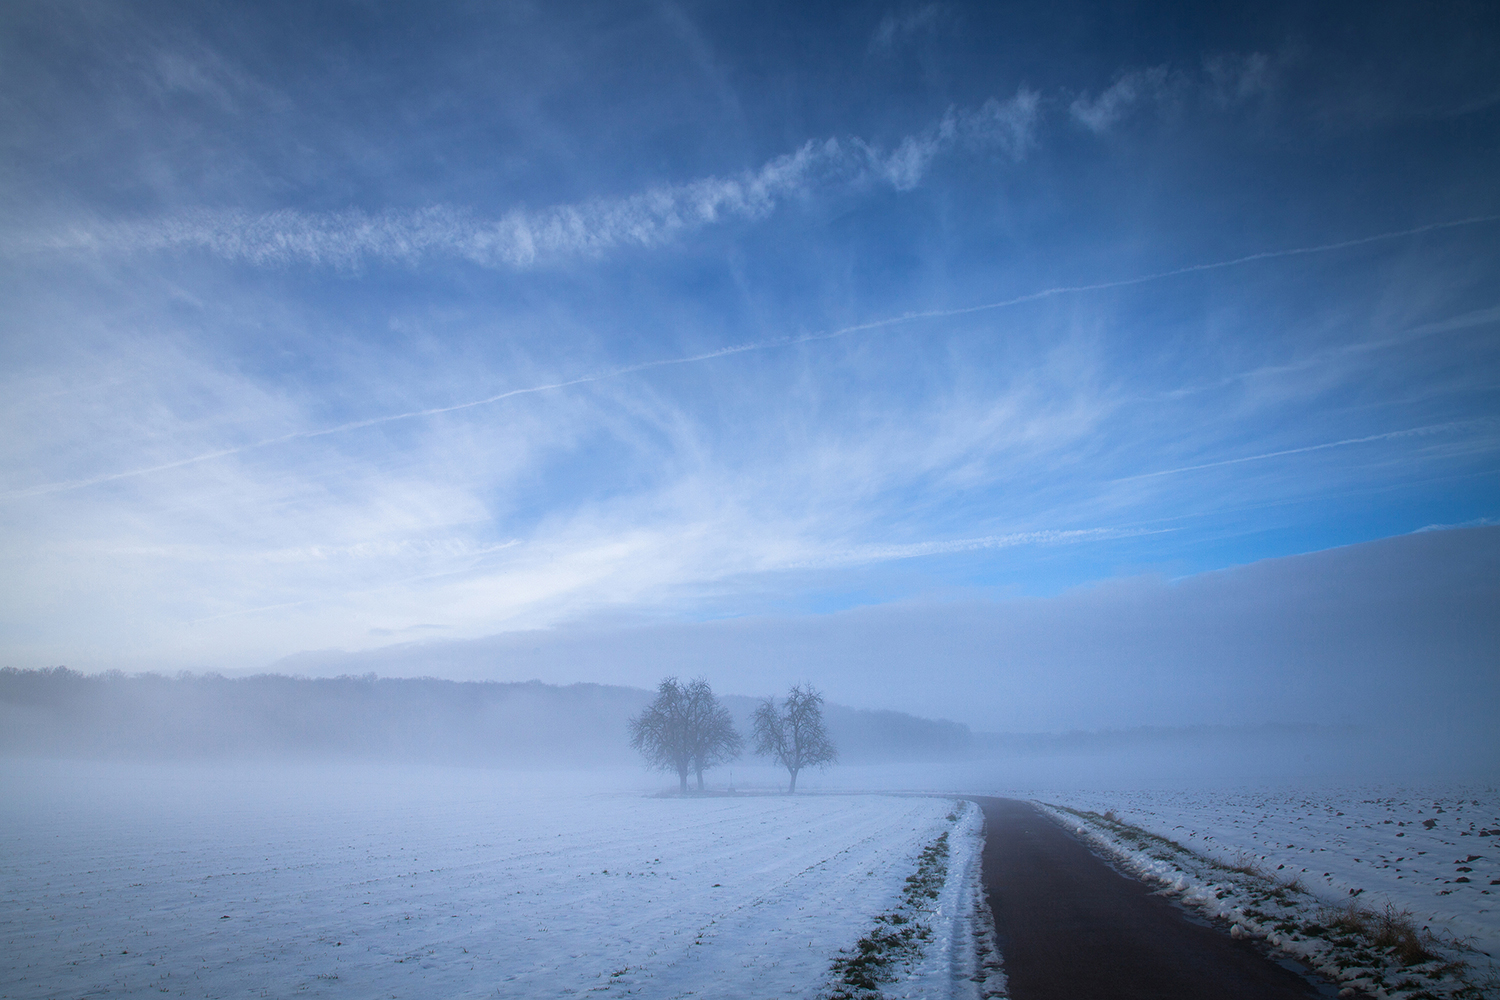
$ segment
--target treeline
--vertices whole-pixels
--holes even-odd
[[[279,675],[227,678],[217,675],[86,675],[61,667],[42,670],[0,669],[0,754],[164,759],[289,757],[571,766],[633,764],[637,759],[629,747],[628,721],[652,702],[652,691],[612,685],[479,682],[374,677],[302,678]],[[971,752],[973,737],[966,726],[893,712],[859,710],[826,705],[827,729],[849,764],[964,758]],[[749,732],[757,699],[729,695],[721,699],[742,732]]]

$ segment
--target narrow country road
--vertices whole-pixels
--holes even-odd
[[[1142,883],[1123,876],[1093,854],[1075,834],[1025,801],[976,797],[985,815],[984,882],[995,919],[999,944],[1013,1000],[1295,1000],[1334,995],[1325,985],[1323,991],[1259,953],[1253,945],[1186,918],[1183,912]]]

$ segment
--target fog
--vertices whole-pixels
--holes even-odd
[[[956,720],[974,735],[959,755],[1074,759],[1078,775],[1089,775],[1091,753],[1110,772],[1145,781],[1192,745],[1193,772],[1205,777],[1219,761],[1229,774],[1273,773],[1293,776],[1318,761],[1339,761],[1333,770],[1374,779],[1386,774],[1493,773],[1500,760],[1492,725],[1500,700],[1500,527],[1425,532],[1182,578],[1135,577],[1042,598],[887,605],[816,616],[746,618],[685,624],[537,631],[472,641],[405,644],[367,653],[307,653],[279,662],[278,669],[301,674],[379,673],[629,683],[646,688],[663,674],[706,675],[720,692],[770,694],[810,677],[837,703],[864,709],[901,709],[927,718]],[[1126,747],[1150,749],[1135,769],[1111,768]]]
[[[352,761],[500,766],[553,769],[621,767],[636,762],[628,743],[627,721],[652,701],[654,691],[610,685],[475,682],[367,677],[316,679],[269,675],[232,679],[221,676],[85,675],[65,669],[21,671],[0,669],[0,753],[83,758],[176,761]],[[857,710],[834,704],[825,706],[825,719],[845,761],[856,764],[904,761],[966,759],[981,748],[966,726],[889,711]],[[722,698],[741,733],[748,733],[756,699],[730,694]]]
[[[646,706],[661,675],[708,676],[744,734],[757,698],[780,693],[784,684],[811,677],[828,694],[827,720],[846,771],[818,779],[827,787],[959,787],[968,782],[1049,786],[1257,780],[1419,780],[1494,776],[1500,768],[1492,721],[1500,710],[1500,528],[1429,532],[1169,582],[1147,578],[1069,592],[1054,598],[859,610],[814,618],[732,620],[683,625],[528,633],[472,642],[401,645],[369,654],[307,654],[279,664],[301,675],[86,675],[65,669],[0,671],[0,753],[32,757],[199,761],[355,761],[553,769],[630,769],[626,721]],[[739,771],[771,782],[775,773],[746,755]],[[527,681],[451,679],[526,673]],[[614,678],[636,685],[575,679]]]
[[[814,617],[742,619],[626,628],[560,629],[457,643],[405,644],[363,654],[308,653],[257,676],[82,674],[65,669],[0,672],[0,754],[146,760],[378,761],[561,769],[631,767],[626,722],[646,705],[662,675],[707,676],[745,734],[757,699],[809,678],[826,693],[828,723],[845,765],[874,785],[923,786],[921,771],[862,772],[871,765],[942,763],[930,780],[948,788],[972,780],[1029,784],[1237,780],[1436,778],[1495,774],[1500,763],[1492,722],[1500,710],[1500,528],[1475,528],[1417,534],[1181,579],[1140,578],[1070,591],[1056,597],[861,609]]]
[[[663,674],[707,675],[721,691],[768,694],[810,677],[836,701],[864,708],[891,708],[961,721],[977,731],[1066,731],[1148,726],[1297,724],[1479,725],[1500,706],[1500,527],[1419,533],[1170,580],[1146,575],[1072,589],[1056,597],[889,604],[818,615],[746,618],[617,628],[557,628],[470,641],[411,643],[363,653],[305,653],[278,662],[278,671],[321,676],[362,673],[653,685]]]

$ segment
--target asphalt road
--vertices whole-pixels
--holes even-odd
[[[1326,984],[1319,987],[1263,955],[1249,941],[1237,941],[1212,926],[1190,920],[1184,912],[1140,882],[1120,874],[1098,857],[1071,831],[1027,803],[1011,799],[977,798],[987,820],[982,872],[1013,1000],[1302,1000],[1336,995]]]

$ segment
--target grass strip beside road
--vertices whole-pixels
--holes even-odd
[[[832,964],[833,985],[823,994],[829,1000],[879,1000],[881,984],[894,981],[899,967],[911,963],[921,957],[925,943],[932,937],[932,927],[928,921],[948,877],[949,833],[945,831],[923,849],[919,856],[916,871],[905,880],[900,903],[891,910],[874,918],[875,927],[859,940],[852,951],[843,951]],[[955,811],[946,816],[950,823],[957,820],[959,814]]]

